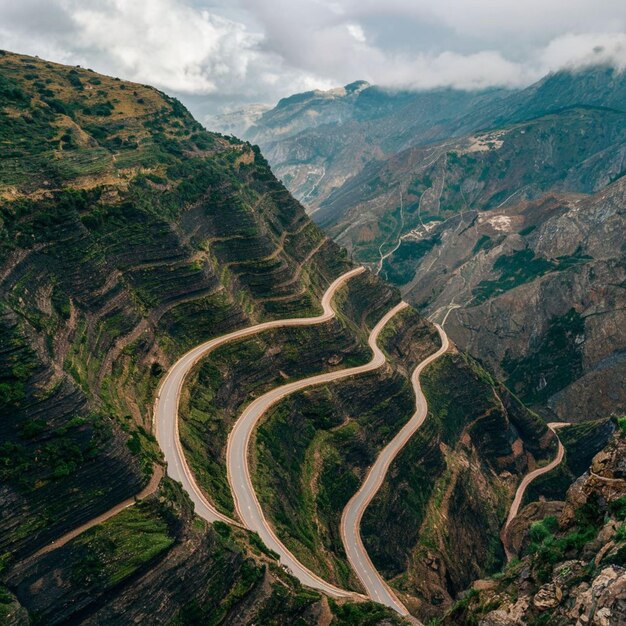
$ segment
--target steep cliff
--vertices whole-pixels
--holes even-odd
[[[0,583],[0,615],[10,623],[194,623],[393,623],[399,621],[388,609],[371,603],[336,602],[300,587],[254,534],[222,524],[208,525],[194,517],[189,499],[163,474],[162,457],[153,436],[152,409],[157,386],[166,369],[187,349],[207,339],[264,320],[319,313],[319,298],[333,279],[352,267],[347,255],[318,229],[275,177],[256,147],[203,130],[177,101],[149,87],[4,52],[0,56],[0,219],[0,434]],[[555,440],[541,421],[466,355],[454,351],[424,376],[431,411],[425,431],[406,449],[365,522],[365,538],[375,560],[419,615],[438,615],[473,577],[495,571],[502,553],[486,533],[462,548],[470,567],[451,560],[463,541],[463,527],[497,532],[516,483],[529,468],[554,454]],[[411,415],[415,405],[409,378],[415,365],[438,347],[434,326],[408,309],[380,337],[389,362],[375,373],[293,395],[272,409],[257,432],[252,451],[253,479],[268,518],[299,558],[331,580],[360,588],[347,566],[337,528],[341,511],[381,448]],[[181,409],[181,433],[188,460],[204,491],[222,510],[233,512],[223,460],[227,431],[248,401],[278,383],[368,360],[367,336],[376,321],[401,299],[399,291],[366,272],[341,289],[336,298],[337,318],[317,328],[285,329],[224,346],[198,365],[187,384]],[[419,577],[425,563],[421,549],[434,535],[429,521],[447,516],[451,523],[437,523],[435,554],[447,576]],[[102,523],[101,516],[119,503],[130,505]],[[71,533],[90,519],[95,524],[82,534]],[[377,539],[383,532],[393,539],[385,546]],[[132,499],[143,488],[141,503]]]
[[[565,502],[543,504],[539,509],[529,506],[522,514],[525,536],[520,560],[512,562],[498,577],[478,581],[459,603],[441,622],[451,626],[459,623],[486,626],[557,624],[587,624],[597,626],[615,626],[626,622],[626,440],[620,431],[603,451],[596,455],[587,471],[569,487]]]

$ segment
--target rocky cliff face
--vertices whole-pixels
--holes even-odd
[[[441,320],[449,310],[447,329],[456,342],[489,365],[524,400],[564,419],[578,421],[622,411],[626,405],[623,393],[624,305],[621,285],[624,279],[622,236],[624,229],[624,182],[622,178],[594,195],[550,194],[541,200],[493,209],[486,213],[474,212],[428,229],[416,229],[415,236],[406,236],[395,254],[386,259],[381,272],[403,283],[405,297]]]
[[[626,399],[622,383],[626,374],[624,352],[626,346],[624,300],[621,285],[625,281],[624,268],[623,232],[625,228],[626,184],[622,178],[593,197],[553,198],[548,202],[559,207],[554,215],[544,217],[529,234],[501,233],[501,243],[458,269],[454,274],[466,276],[467,288],[459,301],[479,294],[478,303],[453,311],[449,319],[452,334],[463,345],[492,365],[521,397],[532,403],[543,404],[560,418],[578,421],[622,411],[626,408]],[[509,291],[494,290],[483,301],[481,289],[491,290],[493,283],[484,271],[500,277],[495,281],[502,283],[502,260],[524,254],[536,265],[543,258],[552,265]],[[453,288],[451,283],[437,301],[442,304],[450,295]],[[499,333],[507,337],[505,342],[493,342],[492,337]],[[528,217],[538,209],[531,204],[523,212]],[[512,245],[508,254],[498,245]],[[528,229],[533,221],[524,218]]]
[[[626,440],[623,433],[618,433],[605,449],[595,457],[587,472],[571,485],[564,502],[527,507],[521,514],[523,528],[525,519],[525,534],[521,560],[512,562],[498,578],[477,581],[456,608],[443,620],[444,624],[478,624],[482,626],[510,626],[525,624],[566,624],[604,626],[615,626],[626,622],[626,467]]]

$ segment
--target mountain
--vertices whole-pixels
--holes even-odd
[[[269,105],[257,104],[253,104],[242,108],[217,115],[205,118],[205,126],[223,134],[241,137],[252,127],[263,114],[263,113],[271,108]]]
[[[534,624],[606,624],[611,626],[626,623],[626,531],[626,476],[624,462],[626,455],[626,436],[622,433],[616,435],[606,449],[598,454],[584,473],[569,489],[564,501],[530,505],[521,512],[518,530],[521,541],[521,560],[512,563],[500,576],[475,582],[473,587],[442,621],[444,625],[479,624],[487,626]]]
[[[558,72],[521,91],[486,97],[448,128],[450,136],[443,141],[426,141],[417,133],[411,146],[367,163],[339,186],[311,204],[315,219],[358,261],[364,262],[401,289],[403,296],[427,314],[442,320],[446,312],[450,336],[500,376],[517,394],[551,419],[581,420],[625,411],[623,311],[624,251],[622,243],[626,138],[626,75],[603,66],[574,72]]]
[[[372,86],[363,80],[328,91],[314,91],[295,95],[280,101],[276,107],[265,113],[244,134],[246,139],[261,146],[274,171],[296,197],[312,211],[318,208],[333,191],[358,174],[371,162],[379,161],[411,145],[434,142],[461,132],[458,120],[488,101],[504,97],[507,92],[503,90],[492,90],[477,93],[447,89],[423,92],[391,91]]]
[[[315,316],[329,284],[355,266],[344,251],[323,234],[272,173],[258,147],[204,130],[178,101],[152,88],[4,51],[0,55],[0,436],[0,617],[7,624],[248,623],[394,624],[402,620],[391,609],[358,596],[336,599],[303,586],[256,535],[237,523],[209,522],[195,513],[189,491],[170,478],[155,436],[154,407],[165,374],[191,347],[261,322]],[[554,433],[475,360],[454,347],[423,373],[429,413],[425,429],[404,448],[364,522],[363,533],[369,551],[397,594],[416,615],[439,616],[474,579],[495,573],[505,559],[497,536],[522,475],[553,458],[558,445]],[[341,513],[379,453],[416,411],[411,377],[416,365],[438,348],[440,337],[433,326],[408,306],[385,326],[380,338],[384,364],[366,374],[310,387],[273,406],[251,437],[251,480],[267,520],[294,556],[316,575],[358,594],[365,590],[347,561],[340,531]],[[203,497],[225,515],[236,516],[226,465],[228,431],[251,400],[280,385],[367,362],[372,355],[368,340],[379,319],[399,304],[400,292],[369,272],[361,272],[339,290],[333,303],[336,316],[317,326],[279,327],[223,345],[198,363],[182,386],[177,444]],[[421,577],[432,556],[447,567],[448,575]],[[357,98],[369,89],[361,84],[347,88],[345,97]],[[594,451],[604,445],[606,436],[593,439]]]
[[[210,526],[193,515],[193,506],[177,484],[164,477],[153,433],[151,409],[157,385],[165,369],[190,346],[255,320],[313,311],[327,282],[349,266],[337,247],[325,238],[272,175],[264,159],[248,145],[205,132],[179,103],[154,89],[24,56],[1,53],[0,86],[2,160],[0,191],[2,202],[0,269],[1,351],[0,533],[2,549],[2,586],[1,623],[127,623],[133,621],[196,623],[205,619],[254,621],[269,613],[276,622],[289,623],[331,611],[326,600],[305,591],[254,543],[254,537],[240,530]],[[143,490],[153,491],[156,477],[156,492],[52,551],[41,550]]]
[[[622,110],[626,94],[623,75],[608,67],[594,67],[582,70],[557,72],[522,90],[492,89],[478,92],[444,89],[417,91],[396,91],[379,88],[362,81],[326,92],[312,91],[285,98],[258,118],[255,124],[244,131],[244,137],[262,148],[276,174],[297,198],[312,212],[325,205],[329,197],[365,169],[368,164],[383,161],[410,147],[423,146],[479,131],[486,131],[559,111],[574,106],[597,106]]]

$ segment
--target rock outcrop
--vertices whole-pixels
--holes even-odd
[[[605,449],[596,455],[589,469],[568,490],[566,501],[560,513],[526,525],[527,538],[520,562],[512,562],[498,578],[478,582],[444,619],[443,624],[471,623],[483,626],[511,626],[537,624],[571,624],[577,626],[618,626],[626,622],[626,481],[623,476],[623,466],[626,455],[626,437],[617,433]]]

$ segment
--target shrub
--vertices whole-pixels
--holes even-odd
[[[626,521],[626,496],[622,496],[622,497],[614,501],[609,504],[609,511],[619,520]]]
[[[548,516],[542,520],[533,523],[530,528],[529,535],[532,542],[540,544],[547,538],[552,536],[558,528],[558,523],[555,516]]]

